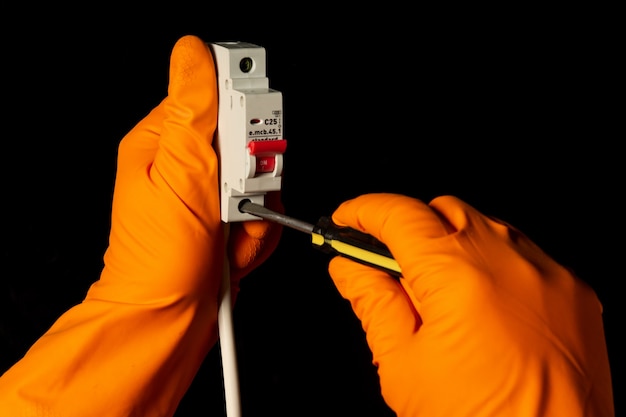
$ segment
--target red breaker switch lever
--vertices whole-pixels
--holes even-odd
[[[252,141],[248,143],[248,152],[251,157],[250,166],[255,168],[252,174],[257,175],[267,173],[273,173],[273,175],[278,176],[282,174],[282,156],[286,149],[287,141],[283,139],[279,140],[257,141]]]

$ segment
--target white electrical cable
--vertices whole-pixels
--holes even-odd
[[[234,332],[231,287],[230,270],[228,257],[225,255],[218,313],[218,328],[224,388],[226,415],[229,417],[241,417],[241,407],[238,374]],[[228,242],[229,229],[229,225],[227,222],[224,227],[225,237],[225,242]]]

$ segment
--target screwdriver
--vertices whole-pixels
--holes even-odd
[[[338,226],[328,217],[324,216],[314,225],[271,210],[259,204],[254,203],[247,199],[240,201],[238,208],[241,212],[253,215],[311,235],[313,247],[327,253],[340,255],[365,265],[371,266],[399,278],[401,274],[400,266],[393,257],[387,246],[371,235],[358,231],[349,227]]]

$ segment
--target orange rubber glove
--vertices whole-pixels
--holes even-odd
[[[185,36],[177,42],[171,54],[168,96],[141,121],[120,143],[113,203],[110,243],[104,258],[105,265],[99,281],[93,284],[83,302],[66,312],[31,348],[24,357],[0,378],[0,416],[60,416],[67,417],[172,416],[205,357],[217,340],[218,295],[226,249],[220,213],[217,158],[212,145],[217,118],[217,84],[213,58],[206,44],[197,37]],[[229,238],[230,265],[235,293],[239,279],[266,259],[278,244],[281,228],[267,221],[232,223]],[[282,211],[278,193],[268,195],[267,206]]]
[[[559,265],[519,231],[504,223],[487,217],[453,196],[438,197],[428,205],[410,197],[392,194],[368,194],[343,203],[332,216],[336,223],[369,233],[387,245],[404,272],[400,282],[384,273],[341,257],[331,259],[329,271],[340,294],[350,302],[363,327],[378,370],[383,397],[391,408],[401,417],[484,417],[488,416],[517,417],[559,416],[576,417],[610,417],[614,415],[611,378],[602,318],[602,307],[594,291],[565,268]]]

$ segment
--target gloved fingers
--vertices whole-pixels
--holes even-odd
[[[480,275],[472,263],[467,261],[463,246],[459,246],[454,226],[446,217],[421,201],[407,196],[383,193],[363,195],[343,203],[333,214],[333,219],[336,223],[354,228],[373,235],[387,245],[402,270],[402,283],[409,291],[412,306],[420,315],[425,324],[434,310],[438,313],[449,308],[459,310],[456,305],[466,305],[467,289],[473,289],[477,283],[475,278]],[[359,275],[346,273],[345,280],[358,279]],[[374,299],[387,296],[374,292],[368,295]],[[372,313],[363,308],[363,315]],[[364,276],[368,270],[359,269]],[[335,269],[335,280],[340,277]],[[371,301],[366,305],[373,305],[375,301]],[[457,200],[453,198],[452,202],[456,204]],[[367,274],[373,276],[372,271]],[[348,287],[354,284],[348,283]]]
[[[341,296],[349,301],[354,311],[367,335],[368,343],[374,355],[374,361],[377,365],[383,356],[394,352],[399,347],[406,346],[409,340],[421,326],[422,321],[410,296],[398,280],[383,272],[355,262],[340,256],[336,256],[329,262],[329,273]]]
[[[147,171],[154,161],[154,157],[159,147],[159,140],[161,135],[162,125],[166,114],[164,109],[165,105],[165,100],[154,108],[124,136],[119,145],[116,178],[118,184],[130,186],[127,182],[126,177],[128,176],[137,177],[138,172]]]
[[[219,217],[218,168],[217,156],[212,146],[213,138],[217,124],[218,98],[215,66],[212,55],[207,45],[198,37],[189,35],[181,38],[177,41],[171,53],[168,91],[168,95],[162,104],[164,115],[160,132],[159,147],[154,159],[154,164],[151,168],[151,178],[156,183],[172,190],[197,217],[207,224],[215,225]]]
[[[482,269],[489,272],[490,279],[497,277],[508,277],[517,276],[511,269],[513,265],[518,265],[517,271],[522,271],[522,264],[531,264],[543,270],[543,274],[527,274],[528,278],[534,277],[538,279],[548,273],[560,273],[561,266],[518,229],[507,223],[483,214],[467,203],[453,196],[441,196],[432,200],[429,204],[437,213],[449,223],[454,230],[462,232],[456,236],[456,244],[463,250],[465,257],[481,264]],[[510,281],[520,281],[517,278]]]
[[[168,96],[134,127],[120,143],[111,222],[110,244],[105,257],[106,269],[101,282],[107,285],[98,285],[99,297],[124,300],[154,300],[166,294],[209,294],[217,289],[220,281],[206,279],[212,272],[222,276],[215,268],[221,268],[225,250],[225,243],[221,227],[218,182],[218,162],[212,143],[217,121],[217,84],[213,59],[208,46],[196,36],[184,36],[175,43],[171,54]],[[132,280],[123,280],[124,276],[133,276]],[[125,289],[117,291],[116,285],[121,285]]]
[[[239,280],[241,279],[265,261],[271,254],[277,246],[281,236],[282,226],[272,222],[259,220],[232,224],[229,240],[229,259],[231,268],[231,279],[234,289],[238,284]],[[253,235],[247,232],[252,229]]]
[[[342,203],[335,211],[332,217],[334,222],[340,225],[348,226],[367,233],[388,244],[392,244],[399,231],[413,237],[417,240],[437,238],[448,234],[445,225],[439,217],[428,205],[417,199],[402,195],[385,193],[374,193],[360,196]],[[407,225],[410,225],[410,234],[404,232]]]
[[[277,223],[263,220],[254,220],[250,221],[236,222],[231,225],[228,246],[228,254],[230,263],[231,277],[231,289],[238,289],[239,280],[256,268],[267,259],[276,248],[279,242],[282,232],[282,226]],[[265,197],[264,205],[269,209],[278,212],[283,213],[284,209],[281,199],[281,194],[278,190],[277,192],[268,192]]]
[[[438,239],[449,235],[449,227],[444,220],[426,204],[417,199],[402,195],[385,193],[375,193],[362,195],[341,204],[334,212],[332,218],[335,223],[351,227],[369,234],[386,244],[401,267],[405,278],[417,278],[420,274],[421,268],[415,266],[415,260],[422,250],[429,250],[430,245]]]
[[[463,230],[463,229],[467,228],[470,219],[481,219],[488,220],[489,218],[481,213],[469,204],[454,196],[447,195],[434,198],[428,205],[434,210],[449,224],[453,231]],[[493,220],[494,222],[507,226],[505,223],[497,220]]]
[[[484,238],[489,237],[489,239],[484,243],[488,249],[494,244],[500,246],[502,241],[506,241],[508,246],[517,246],[524,251],[533,251],[538,256],[544,255],[540,248],[533,242],[521,231],[508,223],[493,217],[485,215],[469,204],[458,198],[453,196],[441,196],[432,200],[429,205],[450,227],[451,233],[453,232],[471,229],[480,232]]]

